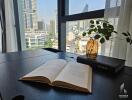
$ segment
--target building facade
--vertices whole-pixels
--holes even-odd
[[[37,3],[36,2],[38,1],[34,0],[22,0],[23,4],[23,11],[24,25],[25,32],[34,32],[34,30],[36,30],[38,26],[37,25]]]

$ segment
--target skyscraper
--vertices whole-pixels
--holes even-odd
[[[55,21],[54,20],[50,20],[50,28],[49,33],[55,34]]]
[[[89,25],[89,21],[87,20],[82,20],[84,21],[79,21],[78,24],[79,25],[81,30],[83,30],[83,31],[87,29]],[[82,12],[84,12],[82,13],[88,12],[88,5],[87,3],[84,7]]]
[[[42,21],[38,21],[38,30],[43,31],[44,31],[44,22]]]
[[[86,4],[82,12],[88,12],[88,4]]]
[[[36,0],[22,0],[23,4],[22,2],[23,6],[23,10],[24,24],[25,32],[32,32],[37,29],[37,5]]]
[[[55,32],[57,36],[58,34],[58,17],[57,10],[55,10],[55,19],[54,17],[55,21]]]

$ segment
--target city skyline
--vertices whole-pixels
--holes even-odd
[[[58,40],[57,17],[57,4],[56,5],[50,2],[52,1],[50,1],[40,0],[22,0],[24,1],[23,3],[25,7],[23,7],[24,21],[25,22],[24,24],[26,31],[25,29],[26,46],[28,49],[33,48],[43,48],[45,47],[58,48]],[[82,54],[85,52],[85,45],[87,41],[88,38],[80,38],[81,35],[79,35],[89,27],[89,20],[79,20],[81,21],[77,21],[67,22],[66,29],[66,51],[69,52],[75,53]],[[88,12],[90,10],[90,4],[89,4],[85,2],[83,6],[77,11],[79,11],[78,13]],[[48,5],[48,3],[51,3],[51,5],[52,7],[46,9],[45,8],[47,7],[42,4],[45,3]],[[43,10],[47,10],[48,9],[48,11],[47,13]],[[54,7],[55,8],[51,9],[53,7],[52,5],[52,4],[54,5]],[[84,1],[88,1],[90,0],[86,0]],[[71,4],[71,2],[68,3]],[[70,4],[69,7],[71,6]],[[55,0],[54,1],[55,3]],[[50,16],[52,17],[49,17]],[[47,17],[49,18],[46,18]]]
[[[96,0],[83,0],[83,3],[82,0],[69,0],[69,14],[72,14],[81,13],[87,3],[89,6],[89,11],[100,9],[101,9],[105,8],[105,4],[106,0],[100,0],[98,1],[100,2],[96,3],[95,4]],[[37,0],[37,4],[38,14],[39,18],[44,20],[46,23],[50,22],[50,19],[53,19],[53,15],[54,16],[57,9],[57,0]]]
[[[43,20],[46,24],[50,24],[50,20],[53,20],[57,12],[56,9],[57,11],[57,0],[37,0],[37,9],[38,19],[39,19]]]
[[[38,12],[37,1],[39,0],[22,0],[23,8],[22,10],[23,14],[24,24],[23,22],[24,26],[25,36],[26,41],[26,45],[27,49],[34,48],[35,48],[53,47],[53,45],[56,49],[57,47],[57,33],[56,35],[57,30],[56,29],[57,21],[56,17],[57,15],[56,13],[54,19],[50,19],[50,21],[47,25],[43,20],[39,19],[39,15],[37,14]],[[54,40],[54,44],[53,42]]]

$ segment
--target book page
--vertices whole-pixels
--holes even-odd
[[[92,80],[92,68],[90,66],[83,64],[82,64],[75,62],[69,62],[61,72],[56,78],[54,82],[54,83],[57,87],[57,85],[59,86],[60,84],[60,87],[69,88],[74,90],[78,90],[86,92],[91,92]]]
[[[41,82],[46,81],[43,83],[47,82],[45,83],[49,83],[47,80],[51,81],[50,82],[50,85],[53,81],[61,71],[63,69],[67,62],[65,60],[61,59],[54,59],[56,60],[51,60],[47,62],[31,72],[20,79],[21,80],[28,80],[35,81],[36,79],[37,82]]]

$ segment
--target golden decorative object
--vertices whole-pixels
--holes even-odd
[[[86,47],[86,56],[93,59],[96,59],[98,52],[98,42],[95,40],[91,38],[92,39],[88,40]]]

